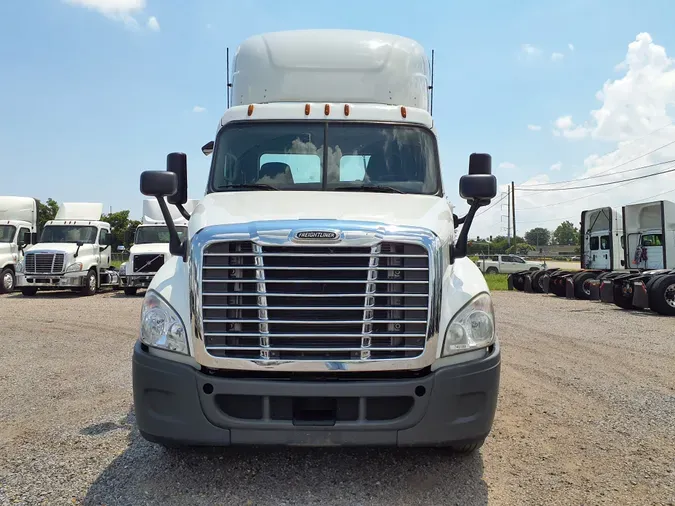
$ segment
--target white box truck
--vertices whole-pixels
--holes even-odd
[[[215,137],[203,150],[213,155],[205,193],[189,219],[187,237],[180,241],[167,206],[187,202],[186,155],[172,152],[167,158],[167,170],[141,173],[140,192],[158,200],[171,233],[169,260],[156,273],[143,299],[139,339],[133,351],[133,393],[137,424],[144,438],[166,446],[271,444],[324,446],[347,445],[440,446],[467,453],[481,446],[491,429],[497,404],[501,359],[490,292],[480,269],[467,256],[467,237],[475,212],[495,197],[497,186],[488,154],[471,154],[468,173],[459,179],[459,195],[469,203],[469,212],[460,219],[448,202],[440,164],[437,136],[430,110],[430,67],[423,48],[413,40],[395,35],[347,30],[303,30],[256,35],[243,42],[235,55],[232,88],[233,106],[222,115]]]
[[[0,196],[0,293],[9,293],[15,290],[17,267],[21,267],[26,249],[36,242],[38,219],[38,204],[36,199],[28,197],[8,196]]]
[[[47,221],[42,231],[39,242],[27,251],[21,271],[17,277],[17,286],[25,296],[33,296],[40,290],[62,290],[69,289],[87,295],[92,295],[101,287],[116,287],[119,283],[118,272],[110,266],[112,238],[110,224],[100,220],[104,206],[100,203],[65,202],[61,205],[54,220]]]
[[[169,230],[165,221],[158,203],[155,199],[144,199],[143,204],[143,214],[141,222],[135,232],[133,244],[129,250],[129,259],[119,267],[120,285],[126,295],[136,295],[138,288],[147,288],[150,282],[158,270],[170,256],[169,245]],[[187,230],[187,219],[176,206],[170,206],[170,210],[180,241],[184,240]],[[188,214],[194,211],[196,200],[189,200],[183,208]]]

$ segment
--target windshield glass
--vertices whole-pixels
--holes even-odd
[[[169,243],[169,234],[168,227],[164,226],[139,226],[136,230],[134,244],[166,243]],[[176,229],[181,242],[182,241],[187,231],[187,227],[181,226],[177,226]]]
[[[16,227],[12,225],[0,225],[0,243],[8,243],[12,242],[16,229]]]
[[[86,244],[94,244],[97,236],[97,227],[91,226],[81,226],[71,225],[57,226],[51,225],[45,227],[42,233],[40,242],[45,243],[73,243],[82,242]]]
[[[420,127],[382,124],[285,122],[235,124],[221,130],[216,141],[210,186],[212,191],[264,190],[275,189],[285,190],[338,191],[351,190],[364,186],[376,186],[388,191],[421,194],[438,194],[440,187],[439,168],[434,137],[430,131]]]

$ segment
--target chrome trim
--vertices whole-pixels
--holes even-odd
[[[415,370],[430,366],[436,358],[438,346],[442,277],[445,267],[440,238],[429,229],[405,226],[394,226],[377,222],[322,220],[302,220],[302,227],[298,227],[299,222],[295,220],[280,220],[205,227],[193,235],[188,242],[189,301],[192,336],[192,348],[196,362],[208,368],[236,370],[306,372]],[[284,360],[229,358],[216,357],[208,353],[204,343],[202,304],[203,251],[210,245],[217,242],[250,241],[259,246],[287,246],[296,244],[292,239],[296,230],[336,230],[340,231],[340,246],[362,247],[377,248],[381,242],[394,242],[420,245],[428,251],[429,265],[429,280],[422,283],[429,283],[427,334],[423,353],[413,358],[377,359],[364,358],[362,353],[361,360],[340,360],[336,361],[316,360]],[[261,280],[256,269],[257,287],[258,301],[261,306],[267,306],[267,293],[259,291],[270,281]],[[254,321],[261,326],[261,333],[249,337],[261,337],[261,345],[266,316],[259,308],[259,319]],[[313,239],[310,244],[318,246],[335,245],[336,241]],[[251,256],[255,257],[257,267],[264,256],[258,247]],[[362,342],[368,337],[368,329],[364,327]],[[340,334],[325,333],[325,337],[336,337]],[[364,312],[373,311],[373,307],[364,307]],[[373,286],[378,281],[371,281],[366,286]],[[378,265],[370,265],[369,272],[375,272],[372,268]]]

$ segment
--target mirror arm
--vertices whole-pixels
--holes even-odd
[[[182,204],[175,204],[175,205],[183,217],[187,220],[189,220],[191,216],[185,209]]]
[[[463,225],[455,245],[451,251],[451,263],[453,263],[455,259],[466,257],[468,246],[468,234],[473,220],[478,209],[490,203],[490,199],[476,199],[470,202],[470,208],[468,212],[464,217],[456,219],[455,222]]]
[[[186,260],[186,247],[185,243],[180,241],[176,228],[166,202],[163,196],[156,196],[161,211],[169,231],[169,249],[171,254],[173,255],[182,257],[185,262]]]

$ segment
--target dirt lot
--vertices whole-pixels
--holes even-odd
[[[561,300],[546,296],[507,292],[495,294],[499,333],[503,348],[502,388],[494,430],[483,449],[472,457],[454,458],[437,451],[292,449],[287,451],[239,449],[210,454],[194,453],[174,455],[143,441],[135,430],[131,399],[130,354],[137,331],[141,299],[111,293],[85,298],[69,295],[42,295],[29,299],[18,295],[0,296],[0,504],[95,504],[118,505],[159,504],[287,505],[292,504],[414,505],[533,504],[675,504],[675,320],[650,314],[623,311],[597,303]]]

